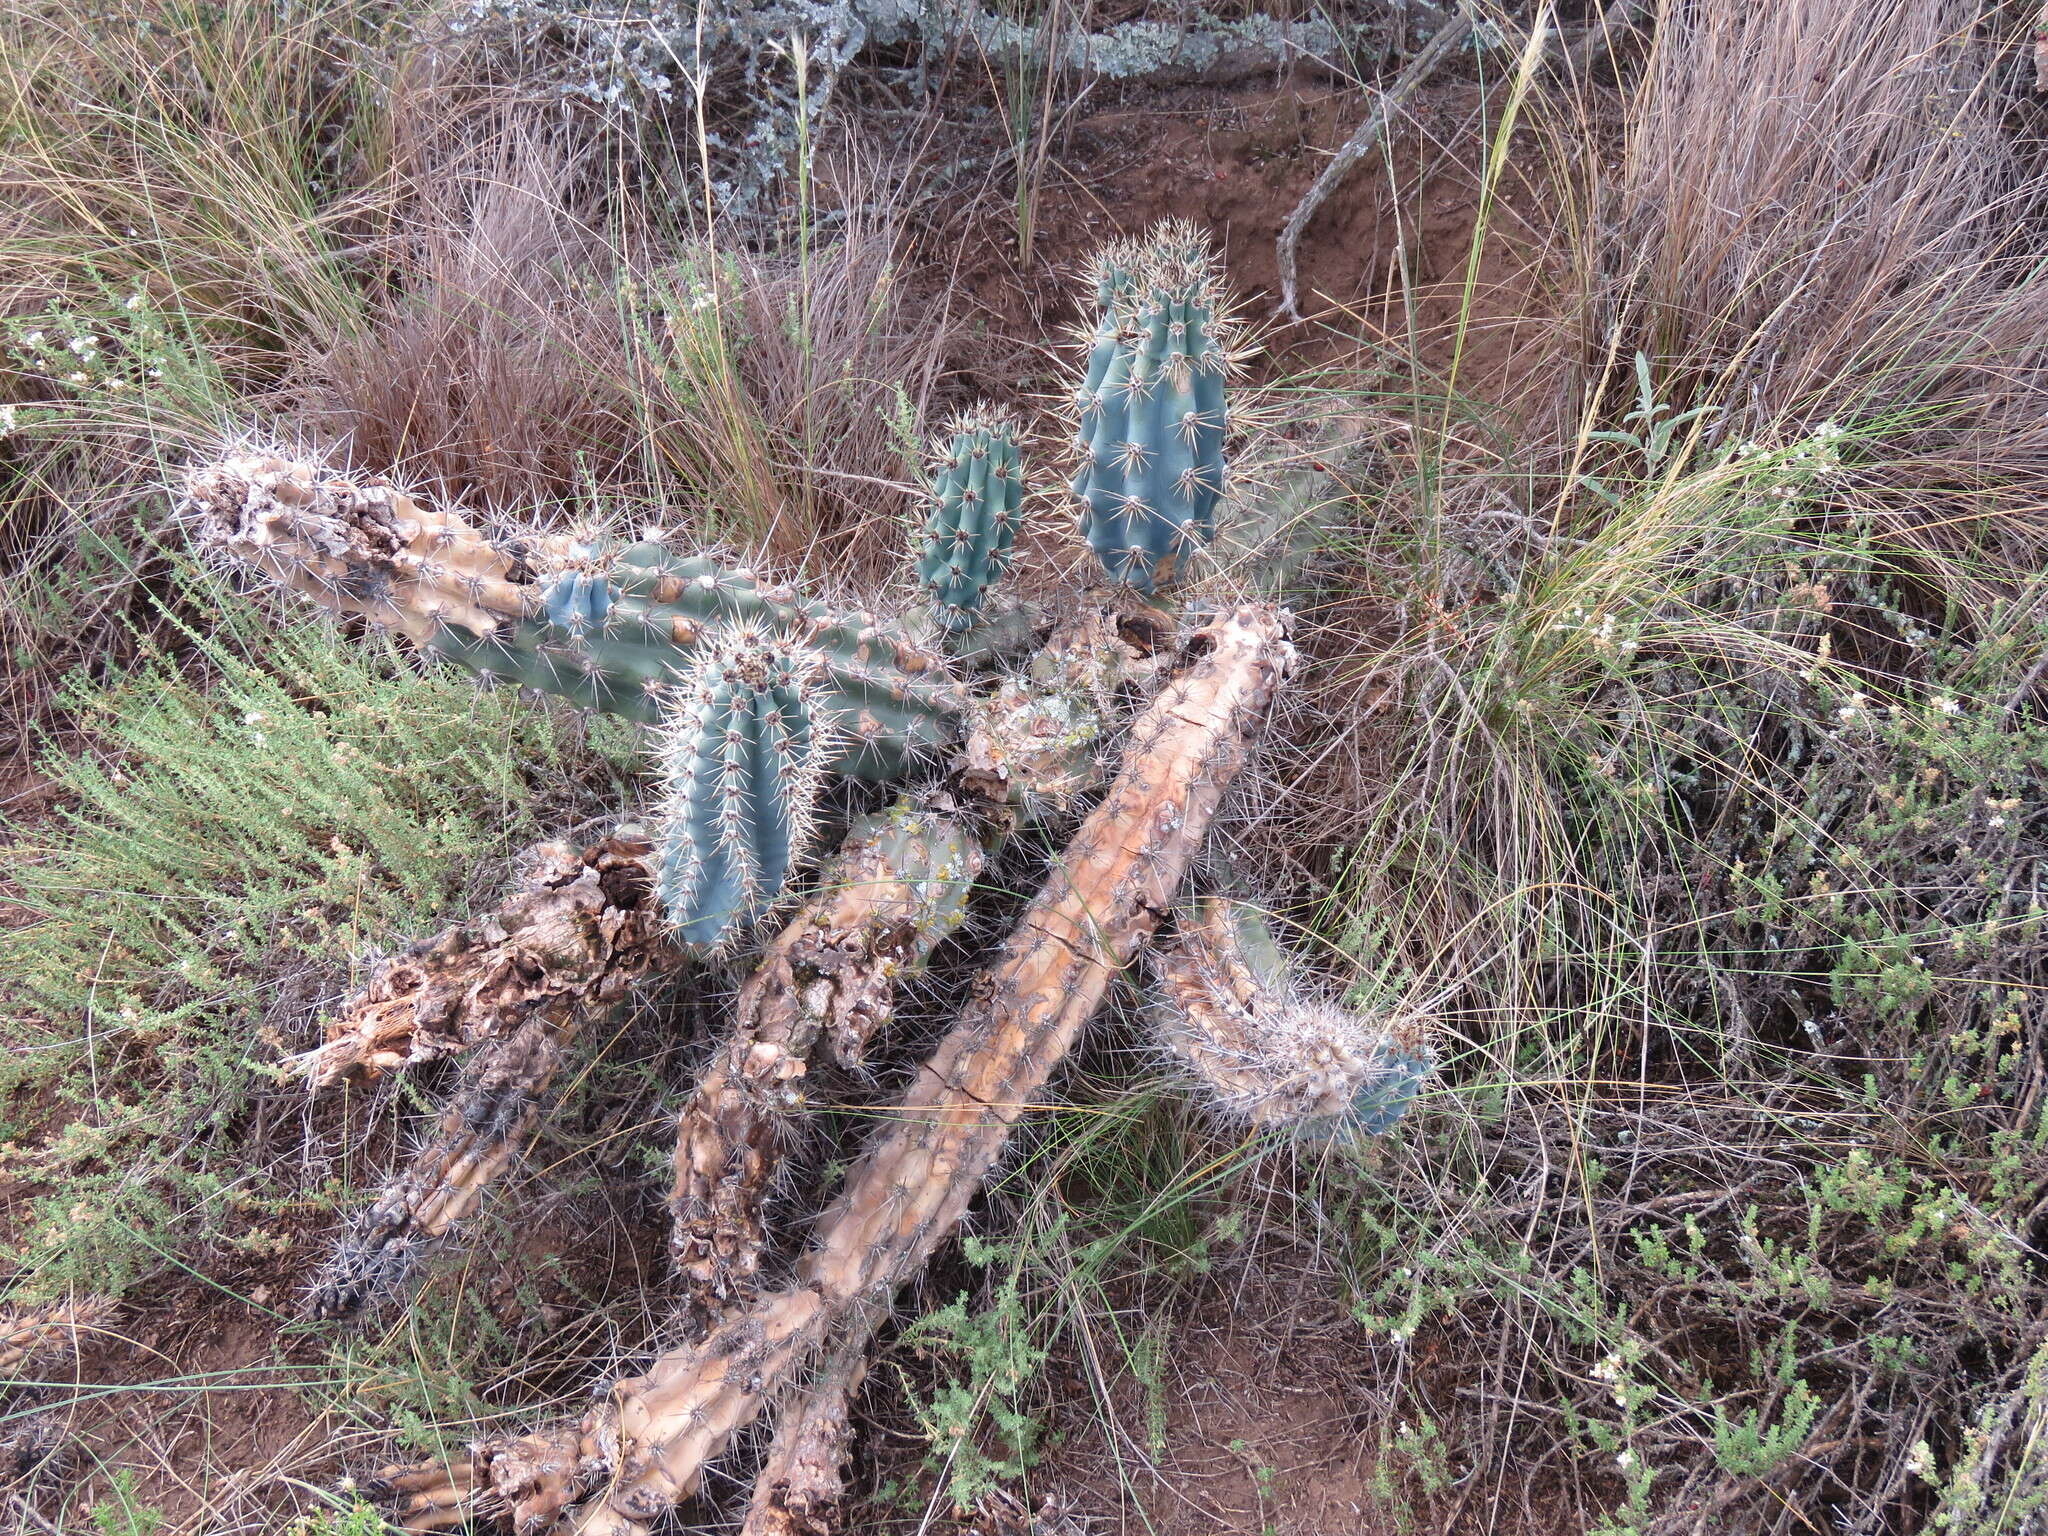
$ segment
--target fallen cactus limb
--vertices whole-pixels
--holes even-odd
[[[106,1297],[87,1296],[0,1309],[0,1385],[76,1354],[80,1337],[102,1330],[111,1319],[118,1304]]]
[[[474,1047],[474,1054],[433,1138],[354,1224],[316,1282],[307,1309],[312,1318],[339,1320],[402,1288],[429,1247],[477,1210],[491,1182],[512,1164],[529,1140],[549,1088],[582,1024],[617,1001],[635,981],[679,956],[666,934],[654,892],[651,843],[621,834],[578,852],[563,844],[541,845],[536,868],[521,890],[490,916],[452,929],[387,966],[331,1027],[329,1043],[304,1058],[316,1089],[355,1070],[384,1071]]]
[[[1030,1108],[1108,991],[1169,908],[1225,791],[1247,758],[1248,742],[1294,656],[1278,612],[1253,606],[1222,617],[1195,636],[1198,657],[1135,722],[1117,779],[1080,830],[956,1024],[907,1092],[890,1126],[861,1158],[823,1218],[793,1288],[762,1296],[702,1339],[659,1358],[644,1376],[622,1380],[578,1428],[479,1446],[467,1468],[396,1469],[383,1480],[399,1517],[413,1530],[445,1530],[475,1516],[508,1513],[520,1533],[644,1536],[663,1513],[696,1489],[705,1466],[820,1347],[841,1352],[867,1340],[899,1286],[918,1273],[959,1221],[1018,1118]]]
[[[1347,1125],[1382,1135],[1406,1113],[1433,1065],[1425,1024],[1415,1017],[1393,1013],[1370,1019],[1300,985],[1263,912],[1248,901],[1209,895],[1181,917],[1174,938],[1156,949],[1157,996],[1148,1011],[1161,1045],[1190,1076],[1197,1098],[1222,1119],[1257,1126],[1334,1129]]]
[[[671,1248],[696,1322],[706,1327],[731,1303],[749,1293],[766,1243],[762,1208],[779,1163],[778,1148],[804,1106],[803,1082],[814,1045],[823,1036],[842,1065],[857,1066],[869,1038],[893,1016],[895,989],[964,918],[968,894],[983,864],[983,847],[959,819],[918,809],[908,798],[890,812],[858,822],[821,875],[818,890],[769,946],[740,992],[734,1025],[698,1082],[678,1121]]]
[[[654,894],[651,843],[621,834],[580,852],[558,842],[539,846],[534,869],[506,904],[484,917],[458,926],[388,962],[328,1025],[326,1043],[292,1062],[307,1074],[316,1091],[355,1073],[378,1074],[463,1051],[484,1040],[508,1037],[532,1016],[550,1018],[558,1028],[570,1009],[610,1003],[648,971],[676,960]]]
[[[844,1465],[851,1450],[851,1399],[866,1372],[866,1340],[860,1337],[840,1347],[797,1396],[784,1406],[769,1453],[760,1472],[739,1536],[838,1536],[844,1528]]]
[[[445,1109],[434,1140],[413,1159],[345,1237],[314,1288],[307,1310],[314,1319],[347,1319],[381,1297],[398,1294],[431,1244],[476,1212],[489,1185],[524,1149],[580,1019],[580,1009],[558,1027],[536,1017],[510,1036],[489,1041],[469,1060],[463,1083]]]

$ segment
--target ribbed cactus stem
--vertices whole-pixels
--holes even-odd
[[[1078,440],[1085,459],[1072,487],[1083,506],[1082,529],[1110,579],[1148,593],[1184,579],[1190,561],[1213,538],[1216,505],[1224,487],[1225,382],[1232,368],[1229,321],[1213,256],[1205,237],[1188,224],[1160,225],[1135,254],[1119,246],[1108,255],[1097,278],[1105,309],[1090,341],[1079,405]]]
[[[196,520],[200,547],[253,566],[332,612],[357,616],[424,644],[448,626],[481,636],[538,611],[540,595],[509,557],[456,513],[424,504],[384,481],[329,473],[314,465],[261,454],[237,456],[196,469],[186,477],[182,508]]]
[[[1162,1046],[1197,1082],[1209,1107],[1226,1119],[1254,1125],[1339,1129],[1349,1126],[1377,1135],[1386,1132],[1405,1114],[1434,1064],[1425,1031],[1417,1021],[1400,1016],[1374,1021],[1302,990],[1262,911],[1246,901],[1214,896],[1203,899],[1158,954],[1159,991],[1151,1013]]]
[[[762,915],[780,898],[790,872],[811,837],[813,811],[827,759],[826,732],[815,707],[818,658],[780,643],[760,628],[734,628],[708,645],[691,678],[678,689],[662,726],[660,757],[668,794],[657,833],[657,892],[681,943],[714,946]]]
[[[947,631],[959,634],[980,621],[985,595],[1006,570],[1021,516],[1022,479],[1015,423],[1004,414],[984,405],[962,415],[948,430],[944,441],[934,447],[930,472],[930,507],[917,574],[929,595],[935,620]]]
[[[597,540],[557,537],[490,542],[453,511],[436,509],[382,482],[334,474],[303,462],[249,454],[195,469],[186,478],[182,503],[205,550],[262,571],[328,610],[390,629],[479,674],[564,697],[581,706],[650,723],[661,718],[663,694],[691,671],[700,646],[735,623],[761,628],[819,655],[824,667],[815,707],[839,743],[832,770],[876,782],[893,781],[955,740],[967,699],[943,660],[872,613],[837,613],[746,570],[648,542],[611,554]]]

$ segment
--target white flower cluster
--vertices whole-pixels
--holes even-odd
[[[54,303],[40,315],[0,320],[0,347],[12,369],[41,384],[52,398],[105,397],[141,392],[162,379],[177,350],[160,313],[144,292],[128,294],[107,312],[97,314]],[[0,437],[27,425],[35,414],[15,405],[0,407]]]

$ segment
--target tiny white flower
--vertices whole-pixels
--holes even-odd
[[[82,358],[98,347],[98,338],[88,334],[73,339],[69,344],[69,349]]]
[[[142,308],[144,301],[143,295],[138,292],[129,296],[123,303],[123,308],[131,312],[137,311]]]
[[[2003,815],[1990,818],[1987,824],[1990,828],[1995,829],[2003,828],[2006,824],[2006,819]]]
[[[1933,706],[1938,712],[1949,715],[1959,715],[1962,711],[1962,706],[1954,699],[1945,695],[1936,697],[1933,701]]]
[[[1624,1448],[1615,1459],[1617,1467],[1624,1472],[1628,1471],[1635,1463],[1635,1456],[1631,1448]]]
[[[251,710],[245,713],[243,720],[244,724],[253,725],[261,723],[266,717],[263,712],[256,710]]]
[[[40,346],[45,338],[44,331],[36,330],[28,333],[23,337],[25,344],[31,346]]]

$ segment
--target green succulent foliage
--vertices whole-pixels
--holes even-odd
[[[481,638],[460,627],[442,626],[430,649],[473,671],[569,699],[586,708],[651,723],[664,719],[662,693],[692,672],[701,647],[725,628],[737,625],[779,637],[819,658],[822,670],[812,706],[833,728],[831,770],[871,782],[891,782],[954,739],[965,697],[930,654],[890,635],[868,614],[844,615],[707,558],[682,556],[661,543],[630,545],[601,573],[588,561],[544,579],[539,616],[502,623],[496,635]]]
[[[985,594],[1006,571],[1021,515],[1022,480],[1015,422],[991,408],[981,407],[960,417],[949,430],[950,443],[934,450],[931,480],[931,506],[916,574],[930,596],[934,619],[951,634],[971,629],[980,621]]]
[[[827,761],[827,733],[813,704],[817,660],[755,629],[734,627],[706,648],[691,678],[678,692],[663,723],[661,763],[668,794],[657,833],[657,891],[682,943],[714,946],[773,907],[810,838],[812,815]]]
[[[1072,486],[1083,506],[1082,529],[1109,578],[1148,594],[1183,578],[1188,560],[1211,541],[1225,474],[1226,380],[1231,365],[1220,289],[1207,239],[1190,225],[1161,225],[1143,247],[1113,247],[1097,261],[1097,292],[1103,303],[1077,400],[1083,465]]]

